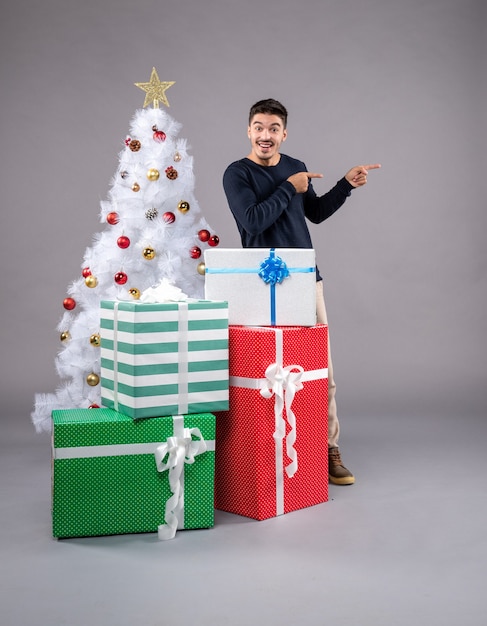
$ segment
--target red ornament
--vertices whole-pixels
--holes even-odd
[[[207,242],[210,238],[210,233],[208,230],[204,229],[203,229],[198,232],[198,238],[203,242]]]
[[[174,213],[172,212],[165,212],[162,217],[163,221],[168,224],[173,224],[176,218]]]
[[[92,404],[87,408],[92,409],[98,409],[101,407],[97,404],[95,403],[93,404]]]
[[[124,141],[125,145],[128,147],[131,141],[131,138],[130,137],[126,137],[126,139]]]
[[[220,241],[218,236],[216,235],[212,235],[208,241],[208,245],[214,247],[218,246]]]
[[[153,135],[153,139],[158,142],[164,142],[166,139],[166,134],[162,131],[157,129],[157,126],[153,126],[152,129],[154,131]]]
[[[115,212],[111,212],[107,214],[106,220],[108,223],[112,225],[116,225],[119,221],[119,217],[117,213]]]
[[[115,274],[114,279],[117,284],[122,285],[126,284],[128,277],[125,273],[120,271]]]
[[[201,249],[197,246],[195,246],[191,248],[190,251],[191,258],[196,259],[198,259],[201,255]]]
[[[117,240],[117,244],[120,248],[125,249],[129,247],[130,245],[130,239],[126,236],[120,236]]]
[[[64,299],[63,304],[63,305],[66,310],[73,310],[76,306],[76,301],[72,298],[68,297]]]
[[[82,275],[84,278],[88,278],[86,277],[91,276],[91,271],[89,267],[84,267],[82,271]]]

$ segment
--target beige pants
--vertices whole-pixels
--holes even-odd
[[[328,447],[338,446],[339,430],[339,423],[337,415],[336,398],[335,400],[336,390],[336,384],[334,378],[332,361],[331,356],[330,343],[328,340]],[[317,318],[317,324],[328,324],[323,289],[323,281],[316,282],[316,296]]]

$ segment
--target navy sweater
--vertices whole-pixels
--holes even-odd
[[[351,193],[353,186],[343,177],[332,189],[321,197],[317,196],[310,182],[307,192],[303,194],[296,193],[295,187],[286,179],[293,174],[308,170],[303,162],[281,154],[279,163],[274,166],[260,166],[246,157],[229,165],[224,174],[223,184],[228,203],[236,221],[244,248],[254,247],[309,248],[313,247],[306,219],[317,224],[325,220],[340,208]],[[317,280],[322,279],[317,269]]]

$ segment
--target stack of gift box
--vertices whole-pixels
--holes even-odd
[[[205,300],[153,301],[102,301],[100,311],[102,408],[53,411],[53,536],[72,537],[157,531],[161,539],[170,539],[182,528],[208,528],[214,525],[214,508],[261,520],[324,502],[328,499],[327,446],[327,326],[316,324],[315,258],[313,249],[213,249],[205,251]]]
[[[215,411],[228,409],[228,306],[226,302],[184,300],[173,302],[102,301],[100,315],[102,408],[53,410],[53,536],[58,537],[90,536],[127,533],[158,532],[161,539],[172,539],[179,528],[210,528],[214,523]]]
[[[205,296],[210,299],[225,298],[229,307],[229,362],[230,382],[229,411],[217,414],[216,433],[217,449],[216,460],[215,505],[217,509],[261,520],[328,501],[328,413],[327,326],[316,324],[316,270],[314,249],[214,249],[205,251]]]

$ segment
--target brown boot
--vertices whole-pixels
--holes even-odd
[[[342,463],[340,452],[338,447],[332,447],[328,449],[329,477],[329,482],[338,485],[349,485],[354,483],[355,479],[353,475]]]

